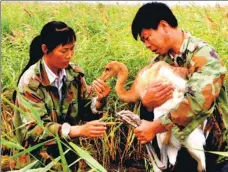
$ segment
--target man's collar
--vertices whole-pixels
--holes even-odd
[[[188,42],[188,40],[191,35],[189,32],[184,32],[182,29],[182,33],[183,32],[185,37],[184,41],[183,41],[179,51],[179,54],[175,54],[174,56],[170,53],[168,53],[171,58],[174,59],[178,56],[182,56],[183,52],[184,53],[187,48]]]
[[[180,52],[179,54],[175,54],[174,56],[170,53],[168,53],[168,54],[174,62],[175,64],[180,66],[183,65],[178,63],[183,63],[186,59],[185,60],[184,54],[188,46],[188,44],[191,34],[187,32],[181,31],[185,33],[185,38],[183,42],[179,51]]]

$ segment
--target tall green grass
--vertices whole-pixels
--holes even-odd
[[[71,61],[80,65],[84,69],[87,83],[89,84],[100,75],[104,67],[109,61],[114,60],[120,61],[126,64],[129,69],[129,76],[126,87],[129,88],[138,71],[150,61],[155,55],[145,48],[142,42],[134,40],[131,34],[131,23],[139,6],[104,5],[100,3],[94,4],[78,3],[80,4],[70,3],[50,4],[46,2],[2,2],[2,36],[2,56],[1,60],[2,68],[2,91],[1,95],[3,99],[2,106],[2,137],[7,144],[11,143],[10,154],[13,154],[13,149],[19,149],[12,130],[12,122],[13,108],[6,101],[11,101],[12,93],[16,86],[20,73],[28,61],[29,55],[29,46],[33,38],[38,35],[44,25],[51,20],[60,20],[65,22],[76,31],[77,39],[75,53]],[[115,112],[125,108],[129,108],[133,110],[133,105],[119,102],[113,90],[108,99],[104,120],[114,124],[109,127],[108,132],[105,138],[101,140],[97,139],[92,140],[81,138],[80,143],[84,150],[89,151],[104,167],[108,168],[111,162],[119,161],[122,163],[131,156],[136,159],[140,159],[142,155],[138,153],[143,151],[139,145],[133,143],[134,138],[131,129],[123,129],[122,125],[116,122],[112,117]],[[227,57],[228,51],[228,7],[221,7],[217,5],[216,7],[198,7],[193,4],[185,7],[177,6],[172,7],[173,10],[179,22],[179,27],[204,40],[213,45],[228,68],[228,61]],[[111,88],[114,88],[115,78],[109,81]],[[59,157],[58,162],[60,159],[64,162],[63,157]],[[52,163],[46,169],[52,167]]]
[[[70,3],[51,4],[39,2],[2,2],[2,64],[3,86],[12,89],[15,85],[21,70],[28,61],[28,51],[31,40],[38,35],[44,24],[52,20],[61,20],[65,22],[76,31],[77,39],[76,51],[72,61],[79,64],[85,70],[87,83],[91,83],[101,72],[105,64],[111,60],[118,60],[127,64],[130,71],[130,76],[129,80],[133,79],[138,70],[147,64],[154,54],[145,49],[144,45],[139,41],[135,41],[131,34],[131,23],[139,6],[104,5],[100,3],[96,4],[80,4]],[[192,5],[185,7],[178,6],[172,7],[179,21],[179,27],[206,41],[214,46],[223,60],[227,63],[228,44],[227,7],[199,7]]]

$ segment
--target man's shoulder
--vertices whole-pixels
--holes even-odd
[[[220,60],[220,58],[214,47],[208,43],[198,38],[194,38],[193,36],[192,42],[191,40],[188,46],[188,50],[195,54],[196,55],[207,57],[207,58],[216,60]]]
[[[202,39],[192,36],[190,36],[189,42],[187,46],[187,50],[193,53],[194,52],[195,52],[203,48],[206,49],[210,50],[215,48],[211,47],[213,46],[211,45],[205,41],[202,40]]]

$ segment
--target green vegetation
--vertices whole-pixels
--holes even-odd
[[[12,123],[13,109],[11,104],[13,91],[16,87],[17,81],[21,71],[28,62],[29,54],[29,46],[33,38],[38,35],[44,24],[52,20],[60,20],[65,22],[76,31],[77,40],[74,56],[71,61],[78,64],[85,70],[87,84],[89,84],[100,75],[104,67],[109,61],[114,60],[120,61],[124,63],[128,66],[130,75],[126,87],[128,89],[138,71],[144,66],[153,58],[154,54],[147,50],[140,41],[135,41],[131,34],[131,23],[139,6],[104,5],[100,3],[94,4],[57,3],[37,2],[2,2],[2,49],[2,62],[2,79],[1,77],[2,89],[1,97],[2,117],[2,152],[16,158],[15,153],[22,149],[16,141],[12,128]],[[110,125],[107,135],[103,140],[97,139],[91,140],[83,138],[79,140],[81,146],[91,154],[103,167],[108,168],[112,162],[118,161],[120,166],[127,158],[132,157],[138,160],[144,156],[138,152],[143,152],[141,146],[133,143],[134,137],[131,130],[116,122],[112,116],[114,112],[126,108],[133,110],[134,105],[122,104],[116,97],[113,91],[108,100],[104,120],[115,125]],[[177,6],[172,7],[178,19],[180,28],[206,41],[215,47],[228,69],[228,61],[227,57],[228,51],[228,7],[199,7],[194,5],[190,5],[185,7]],[[66,153],[60,148],[61,157],[56,158],[53,162],[62,160],[63,168],[69,169],[65,163],[63,154]],[[47,171],[54,166],[54,162],[39,171]],[[92,160],[93,164],[87,163],[93,170],[94,166],[103,169]],[[36,163],[26,164],[26,170],[31,168]],[[114,88],[115,79],[109,81],[109,85]],[[79,161],[83,167],[83,156],[74,162]],[[58,143],[59,147],[63,144],[58,138],[54,138]],[[27,153],[36,147],[21,152]],[[80,149],[76,147],[78,154],[80,157]]]

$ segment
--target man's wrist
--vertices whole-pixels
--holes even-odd
[[[153,127],[152,125],[153,130],[156,134],[161,133],[166,131],[166,129],[161,122],[161,120],[159,119],[157,119],[152,122]]]
[[[170,130],[172,129],[170,128],[172,128],[174,124],[170,118],[170,114],[165,114],[167,115],[161,115],[163,116],[159,117],[159,122],[160,120],[161,125],[163,125],[163,126],[167,131]]]

